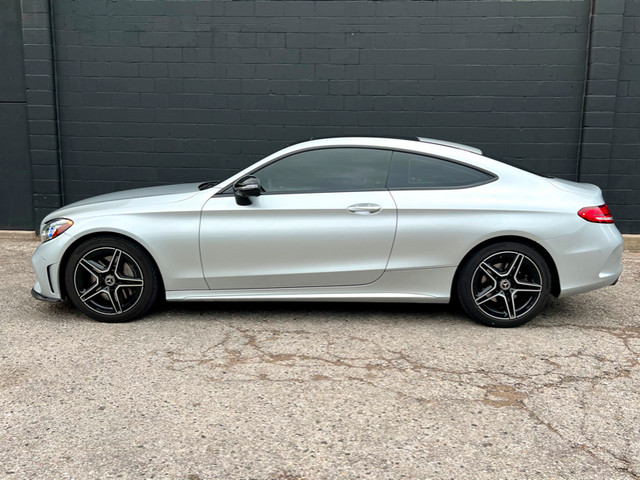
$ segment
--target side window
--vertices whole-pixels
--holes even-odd
[[[266,166],[255,173],[266,193],[301,193],[372,190],[380,190],[385,188],[391,157],[391,151],[371,149],[353,148],[328,148],[303,152],[286,157]]]
[[[394,152],[387,185],[389,189],[426,189],[449,188],[460,188],[473,186],[488,182],[494,178],[489,174],[464,165],[449,161],[417,154],[402,152]]]

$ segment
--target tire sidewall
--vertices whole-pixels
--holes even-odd
[[[552,279],[549,267],[545,259],[536,249],[517,242],[501,242],[484,247],[471,256],[462,267],[457,280],[456,291],[459,302],[464,311],[475,320],[488,326],[508,328],[523,325],[532,319],[542,311],[548,302]],[[471,289],[473,275],[480,263],[492,255],[505,251],[511,251],[521,253],[528,257],[533,261],[540,272],[542,283],[542,291],[536,303],[529,311],[513,320],[509,319],[501,320],[492,317],[483,312],[476,304]]]
[[[134,243],[121,238],[104,236],[93,238],[82,243],[75,248],[65,264],[64,281],[67,294],[72,304],[87,316],[101,322],[114,323],[127,322],[135,319],[147,312],[154,304],[158,295],[158,275],[154,264],[149,255],[141,248]],[[131,309],[121,314],[111,315],[102,314],[90,308],[81,301],[76,291],[74,279],[76,268],[79,261],[88,253],[100,247],[116,248],[120,249],[133,258],[141,270],[144,280],[144,285],[141,297]]]

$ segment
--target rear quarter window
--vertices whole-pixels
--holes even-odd
[[[404,152],[393,152],[392,159],[387,185],[388,189],[437,189],[466,188],[479,185],[493,181],[496,177],[490,173],[451,161],[423,155]]]

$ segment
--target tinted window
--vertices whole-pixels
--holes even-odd
[[[378,190],[384,189],[391,159],[391,152],[382,150],[353,148],[333,148],[308,151],[295,154],[268,165],[255,173],[266,193],[328,192],[339,191]]]
[[[391,168],[389,175],[388,188],[393,189],[447,188],[466,187],[476,185],[487,182],[494,177],[484,172],[453,162],[421,155],[402,152],[394,152]]]

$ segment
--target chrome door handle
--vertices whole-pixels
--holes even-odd
[[[360,204],[355,204],[348,207],[347,208],[348,211],[355,214],[365,215],[366,214],[374,214],[379,212],[383,208],[379,205],[370,203],[362,203]]]

